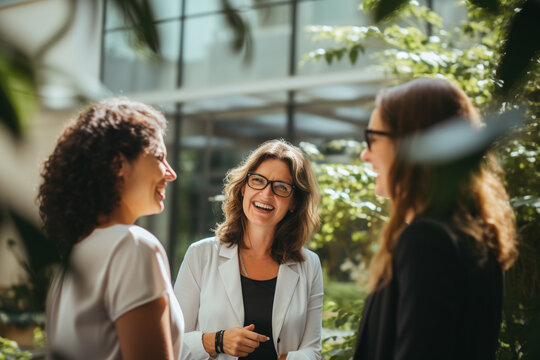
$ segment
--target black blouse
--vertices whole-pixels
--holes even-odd
[[[454,227],[451,222],[424,218],[415,220],[400,234],[393,256],[393,277],[388,285],[370,295],[366,301],[358,334],[355,360],[389,360],[393,359],[408,360],[456,360],[494,360],[501,319],[503,284],[502,271],[496,260],[491,256],[483,262],[478,261],[474,240]]]
[[[255,324],[254,332],[267,336],[271,339],[265,342],[261,342],[259,347],[253,352],[246,357],[240,359],[277,360],[277,354],[275,350],[272,334],[272,315],[273,303],[277,277],[269,280],[264,280],[260,281],[241,276],[241,281],[244,306],[244,326]]]

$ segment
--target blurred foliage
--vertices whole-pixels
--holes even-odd
[[[37,325],[34,329],[34,347],[37,348],[45,348],[46,344],[46,335],[45,330],[38,326]]]
[[[323,355],[324,359],[341,360],[349,359],[356,340],[356,329],[360,320],[360,314],[364,305],[364,300],[367,294],[356,286],[356,284],[349,282],[340,282],[329,279],[325,279],[325,287],[323,315],[323,327],[326,329],[340,329],[340,335],[332,335],[323,339]]]
[[[326,144],[322,152],[310,144],[300,142],[300,147],[310,156],[320,189],[322,197],[319,212],[321,219],[321,228],[309,243],[310,248],[317,251],[329,276],[334,279],[346,280],[348,277],[343,266],[351,263],[367,265],[370,259],[379,235],[380,229],[385,220],[386,199],[374,195],[374,173],[370,170],[371,166],[360,161],[360,154],[364,146],[359,142],[344,140],[336,140]],[[341,158],[342,163],[336,163],[327,159],[336,156]],[[324,153],[335,155],[322,155]],[[348,267],[352,270],[356,267]]]
[[[332,39],[336,42],[332,49],[317,49],[305,55],[310,59],[323,59],[330,64],[346,55],[354,64],[360,53],[365,51],[366,46],[380,48],[374,55],[381,64],[388,72],[398,75],[400,83],[416,77],[434,76],[442,77],[458,83],[481,109],[503,99],[500,90],[504,84],[497,76],[497,67],[501,60],[506,35],[504,31],[506,24],[511,21],[519,1],[504,1],[504,11],[494,14],[481,8],[475,8],[462,2],[461,6],[468,6],[468,20],[458,26],[448,29],[443,27],[443,18],[426,6],[420,4],[416,1],[410,1],[402,10],[397,21],[377,26],[312,26],[308,29],[313,33],[313,40]],[[373,0],[367,0],[360,5],[360,10],[371,11],[377,2]],[[539,65],[537,57],[527,73],[526,79],[530,79],[532,74],[538,71]],[[523,97],[522,88],[509,95],[515,97]]]
[[[501,94],[508,95],[512,90],[516,90],[527,76],[527,72],[537,63],[540,49],[540,41],[530,41],[529,36],[540,33],[540,23],[538,19],[540,15],[540,1],[536,0],[468,0],[472,8],[483,13],[482,17],[487,18],[489,14],[494,18],[501,18],[504,22],[492,24],[500,26],[492,28],[501,35],[500,48],[498,52],[501,60],[497,63],[497,78],[501,80],[501,85],[498,89]],[[403,9],[407,9],[407,3],[417,3],[416,1],[400,0],[369,0],[365,2],[370,7],[376,21],[380,23],[396,15],[402,15]]]
[[[506,273],[506,282],[503,321],[500,337],[500,347],[497,354],[497,359],[540,359],[540,353],[540,236],[540,200],[538,196],[540,187],[540,62],[537,51],[529,64],[521,63],[521,81],[514,91],[504,90],[498,66],[511,49],[507,42],[509,24],[515,21],[515,14],[521,14],[520,5],[530,2],[508,0],[501,0],[495,8],[461,2],[461,6],[467,6],[467,20],[452,28],[444,28],[441,16],[415,1],[392,1],[403,5],[394,21],[377,26],[356,27],[352,26],[338,27],[324,26],[310,27],[314,40],[334,40],[335,46],[330,49],[318,49],[306,55],[307,59],[322,59],[330,64],[346,55],[353,64],[366,48],[379,48],[373,55],[386,71],[394,75],[397,82],[402,83],[417,77],[431,76],[444,78],[458,84],[468,95],[484,115],[518,108],[524,111],[526,118],[525,124],[516,129],[510,140],[500,141],[494,145],[505,171],[507,187],[516,215],[520,245],[520,256],[514,267]],[[360,10],[371,11],[380,1],[368,0],[361,4]],[[339,318],[353,317],[360,314],[361,307],[353,307],[350,313],[338,313]],[[339,342],[337,348],[344,357],[352,356],[353,347],[347,350]],[[520,41],[540,43],[529,39],[537,32],[531,32],[522,36]]]
[[[44,314],[47,291],[56,265],[60,259],[55,247],[51,240],[45,237],[41,231],[32,223],[12,211],[2,216],[4,222],[8,217],[13,223],[24,245],[27,259],[19,258],[14,248],[17,243],[13,240],[8,240],[8,248],[17,259],[20,265],[26,273],[28,281],[23,283],[15,284],[0,293],[0,323],[11,323],[22,326],[33,325],[43,325],[45,320]]]
[[[325,359],[334,360],[347,360],[351,359],[352,353],[352,349],[354,349],[356,341],[356,328],[360,322],[362,309],[363,310],[365,296],[351,301],[345,304],[339,305],[333,302],[325,303],[324,311],[330,311],[334,314],[323,321],[323,327],[334,329],[355,329],[351,333],[343,336],[334,335],[326,337],[322,340],[322,354]]]
[[[28,351],[24,351],[19,348],[17,343],[14,341],[0,337],[0,360],[29,360],[32,358],[32,354]]]

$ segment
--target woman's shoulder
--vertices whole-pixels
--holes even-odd
[[[122,224],[118,224],[102,229],[96,229],[91,235],[89,240],[84,248],[79,249],[83,252],[90,252],[102,254],[102,256],[109,258],[109,262],[112,258],[125,257],[145,257],[151,254],[159,254],[166,259],[166,252],[160,241],[149,231],[137,225],[130,224],[126,225]]]
[[[449,250],[457,251],[457,245],[459,233],[452,224],[451,220],[422,217],[414,220],[406,227],[400,235],[395,249],[396,253],[412,251],[420,256],[420,254],[434,251],[437,252]]]
[[[306,263],[311,264],[319,264],[320,267],[320,260],[318,254],[313,251],[306,248],[302,248],[302,252],[304,256],[305,260]]]
[[[299,266],[299,269],[304,269],[300,271],[305,271],[312,274],[316,273],[321,270],[321,265],[319,257],[315,252],[305,248],[302,248],[301,251],[304,257],[304,261],[299,262],[295,263]]]
[[[402,235],[422,234],[435,235],[445,235],[446,238],[450,238],[458,234],[457,228],[454,226],[453,222],[449,219],[430,217],[420,217],[413,220],[403,231]]]
[[[109,227],[96,229],[85,239],[79,243],[80,247],[94,247],[94,246],[115,248],[124,245],[133,244],[152,247],[161,246],[161,244],[155,236],[147,230],[137,225],[132,225],[118,224]]]
[[[219,253],[219,249],[222,245],[218,237],[213,236],[199,240],[193,243],[189,246],[187,254],[194,255],[203,253],[207,254],[214,251]]]
[[[148,230],[137,225],[131,224],[133,225],[116,225],[109,228],[111,233],[115,233],[116,236],[119,240],[119,242],[128,243],[133,243],[139,246],[145,246],[154,248],[157,247],[162,247],[160,241]]]

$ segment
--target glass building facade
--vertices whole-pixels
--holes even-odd
[[[309,51],[334,46],[330,41],[314,41],[308,27],[313,25],[362,26],[371,24],[369,18],[358,9],[359,0],[236,0],[230,1],[249,26],[253,40],[250,47],[237,51],[232,50],[233,32],[229,26],[220,0],[202,0],[151,1],[161,42],[161,59],[157,60],[136,46],[133,28],[129,28],[113,2],[108,0],[104,9],[101,78],[115,94],[123,94],[155,105],[163,111],[169,120],[169,131],[166,139],[170,162],[177,171],[179,180],[169,185],[165,213],[142,220],[142,224],[150,229],[166,246],[175,273],[189,244],[197,240],[211,235],[215,224],[222,220],[220,196],[226,171],[239,164],[249,152],[265,140],[276,138],[284,138],[296,144],[307,142],[320,146],[334,139],[362,139],[362,130],[367,124],[375,95],[387,79],[375,65],[369,49],[353,66],[347,57],[329,66],[325,61],[305,60]]]

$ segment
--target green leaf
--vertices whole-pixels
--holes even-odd
[[[153,11],[148,0],[115,0],[115,3],[124,15],[128,23],[133,27],[137,41],[138,41],[149,49],[155,54],[160,55],[160,41],[155,22],[155,19]]]
[[[333,53],[330,51],[326,51],[324,55],[324,57],[327,63],[328,64],[330,65],[332,63],[333,59]]]
[[[358,56],[358,48],[356,47],[352,47],[349,52],[349,56],[350,62],[354,65],[356,63]]]
[[[476,6],[487,10],[494,13],[498,11],[500,7],[500,5],[499,0],[469,0],[471,4],[475,5]]]
[[[378,22],[382,20],[386,19],[392,16],[402,8],[408,1],[406,0],[379,0],[376,5],[374,12],[375,21]]]
[[[245,55],[244,59],[246,62],[250,62],[252,58],[253,50],[252,44],[253,42],[251,33],[251,29],[248,22],[244,20],[237,10],[232,5],[230,0],[221,0],[222,8],[225,15],[225,20],[227,24],[233,32],[232,50],[239,53],[243,49],[245,49]]]
[[[23,53],[15,46],[0,38],[0,123],[1,121],[17,140],[22,137],[24,126],[34,113],[37,105],[35,91],[36,82],[34,69],[28,56]]]
[[[9,88],[5,87],[3,82],[0,82],[0,122],[4,124],[11,132],[16,138],[20,138],[22,134],[21,127],[19,121],[13,105],[8,95]]]

